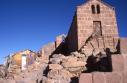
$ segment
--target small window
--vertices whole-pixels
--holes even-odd
[[[100,5],[97,5],[97,14],[100,14]]]
[[[91,7],[93,15],[94,14],[96,13],[95,10],[95,6],[93,4]]]

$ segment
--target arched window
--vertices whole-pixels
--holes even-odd
[[[97,14],[100,14],[100,5],[97,5],[96,9],[97,7]]]
[[[95,10],[95,6],[93,4],[91,7],[93,15],[94,14],[96,13]]]

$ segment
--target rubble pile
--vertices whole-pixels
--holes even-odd
[[[47,77],[53,80],[62,81],[59,83],[67,83],[71,82],[71,78],[75,77],[79,77],[79,75],[83,70],[85,66],[86,63],[84,62],[85,58],[82,56],[77,52],[74,53],[73,52],[70,56],[66,56],[61,54],[55,54],[51,57],[53,58],[50,58],[49,67],[49,71]],[[58,83],[60,82],[55,82]]]
[[[108,61],[109,60],[107,56],[105,51],[102,51],[96,52],[96,55],[92,53],[91,55],[87,56],[85,56],[87,55],[81,52],[79,52],[75,51],[77,52],[72,52],[70,55],[66,56],[62,54],[56,54],[52,55],[52,56],[49,61],[48,67],[48,71],[47,78],[53,81],[55,81],[51,83],[57,82],[55,83],[69,83],[74,80],[71,79],[74,78],[79,78],[79,77],[82,72],[101,71],[107,71],[106,67],[108,67],[108,65],[106,65],[110,63],[107,63]]]
[[[80,74],[83,72],[88,70],[87,64],[88,64],[87,62],[89,57],[84,54],[84,53],[79,51],[78,53],[78,51],[70,53],[67,57],[67,55],[59,54],[54,54],[46,55],[44,52],[43,54],[41,53],[42,56],[41,57],[37,57],[33,64],[29,65],[25,71],[22,71],[20,66],[15,65],[11,65],[8,70],[10,71],[7,74],[6,79],[11,79],[15,80],[15,81],[20,83],[21,82],[29,82],[34,83],[38,82],[47,83],[69,83],[73,81],[73,78],[79,78]],[[47,48],[49,48],[51,49],[51,45],[47,45],[46,49],[49,51],[51,51]],[[95,60],[95,62],[99,61],[102,59],[98,56],[96,56],[97,57],[99,58]],[[4,72],[3,75],[5,76]],[[96,54],[98,55],[98,53]],[[44,48],[43,49],[44,51]],[[95,57],[95,54],[94,56]]]

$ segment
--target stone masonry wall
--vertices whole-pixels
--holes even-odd
[[[111,59],[112,61],[112,72],[96,72],[88,73],[84,73],[80,75],[79,83],[85,83],[83,82],[90,83],[127,83],[127,78],[126,80],[127,72],[127,64],[126,66],[127,62],[127,56],[125,55],[112,55]]]
[[[73,19],[70,29],[68,33],[68,35],[66,39],[67,44],[68,48],[68,49],[70,52],[78,50],[78,37],[77,33],[78,35],[77,30],[77,15],[75,13],[75,17],[74,15]]]
[[[113,44],[112,46],[113,41],[113,37],[116,45],[117,40],[116,40],[118,37],[118,33],[116,19],[115,10],[111,7],[104,4],[99,1],[95,0],[91,0],[93,1],[88,1],[88,2],[82,5],[77,7],[77,17],[78,33],[78,48],[82,48],[81,47],[85,42],[88,38],[89,37],[90,37],[93,32],[93,21],[100,21],[101,23],[102,31],[102,35],[104,38],[106,45],[107,48],[114,48]],[[100,14],[92,14],[92,12],[91,5],[95,5],[96,8],[96,5],[100,5]]]
[[[102,48],[112,48],[110,49],[115,50],[116,45],[117,46],[119,35],[118,37],[118,32],[116,18],[115,12],[114,8],[108,5],[101,1],[95,0],[88,0],[87,2],[77,7],[76,14],[73,19],[73,21],[68,34],[67,39],[68,46],[69,50],[73,51],[78,50],[82,47],[89,38],[90,36],[94,34],[94,22],[100,22],[100,25],[102,33],[101,37],[96,40],[100,41],[97,43],[99,43],[99,47]],[[94,5],[96,9],[97,5],[101,6],[100,7],[100,13],[98,14],[94,14],[93,15],[92,10],[91,6]]]

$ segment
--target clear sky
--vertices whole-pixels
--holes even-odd
[[[30,49],[34,51],[38,51],[43,45],[49,42],[54,41],[56,36],[63,33],[65,34],[68,32],[70,25],[72,21],[72,18],[74,14],[76,6],[81,4],[85,2],[87,0],[0,0],[0,63],[2,63],[4,59],[4,57],[11,53],[15,53],[14,52],[26,49]],[[116,9],[117,18],[120,36],[123,37],[127,37],[127,0],[103,0],[106,2],[115,7]]]

